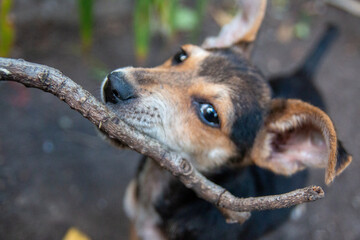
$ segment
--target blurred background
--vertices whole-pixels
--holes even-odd
[[[128,150],[119,150],[109,145],[98,137],[93,125],[52,95],[14,83],[0,82],[0,239],[63,239],[70,227],[78,229],[92,239],[127,239],[129,224],[121,206],[126,185],[134,174],[140,155]],[[167,0],[101,0],[1,0],[0,5],[0,55],[48,65],[57,68],[98,97],[101,82],[108,72],[116,68],[132,65],[139,66],[153,66],[159,64],[176,52],[180,45],[188,42],[200,44],[205,37],[217,34],[221,25],[227,22],[236,12],[234,1],[199,0],[195,1]],[[327,55],[318,72],[315,82],[323,94],[329,113],[337,128],[339,137],[354,158],[353,164],[329,187],[324,187],[324,171],[312,170],[309,184],[323,185],[327,195],[325,199],[298,207],[289,221],[278,229],[263,238],[267,240],[278,239],[350,239],[360,239],[360,176],[359,172],[360,142],[360,30],[359,1],[353,0],[305,0],[271,0],[269,4],[265,20],[255,47],[253,61],[267,77],[289,72],[296,67],[323,31],[327,22],[331,22],[340,27],[341,35]],[[349,1],[357,4],[345,8]]]

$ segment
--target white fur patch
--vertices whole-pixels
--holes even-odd
[[[123,204],[124,210],[127,216],[133,221],[136,215],[136,199],[135,195],[136,187],[136,181],[134,180],[132,180],[128,186],[126,190],[125,196]]]
[[[109,78],[105,77],[101,85],[100,91],[101,93],[100,92],[101,96],[101,99],[104,104],[105,102],[104,91],[104,87],[108,79]]]
[[[216,148],[212,150],[208,153],[208,158],[217,163],[222,163],[223,159],[226,159],[228,156],[228,152],[221,148]]]
[[[119,68],[112,71],[111,73],[120,72],[125,72],[129,69],[134,68],[131,66],[126,66],[128,67]]]

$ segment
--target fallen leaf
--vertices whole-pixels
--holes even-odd
[[[71,227],[67,232],[64,237],[63,240],[90,240],[90,238],[85,234],[78,229],[74,227]]]

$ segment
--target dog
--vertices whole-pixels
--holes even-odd
[[[332,28],[327,31],[319,45],[294,75],[266,80],[258,68],[250,62],[250,52],[265,13],[266,0],[243,0],[244,10],[223,30],[217,38],[210,38],[201,46],[183,45],[177,53],[161,65],[153,68],[138,68],[128,67],[115,70],[108,75],[103,82],[101,91],[102,99],[107,106],[118,114],[121,119],[139,131],[157,140],[169,149],[190,160],[194,166],[213,182],[222,186],[238,197],[253,197],[287,192],[305,186],[307,173],[304,169],[309,167],[326,169],[325,182],[329,183],[348,166],[352,159],[337,138],[334,126],[328,115],[323,111],[325,107],[321,98],[311,79],[323,53],[329,44],[334,33]],[[151,159],[144,157],[141,162],[136,175],[127,188],[124,204],[125,210],[133,225],[131,239],[255,239],[278,226],[288,218],[291,209],[254,212],[249,220],[242,224],[228,224],[223,216],[215,206],[197,197],[193,191],[187,188],[177,179]],[[239,28],[235,35],[230,33],[234,28]]]

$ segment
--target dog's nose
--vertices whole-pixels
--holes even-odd
[[[104,97],[105,102],[108,102],[116,104],[117,103],[127,101],[127,100],[135,98],[135,90],[131,84],[127,81],[124,73],[122,72],[112,72],[107,76],[107,80],[104,85],[103,89]]]

